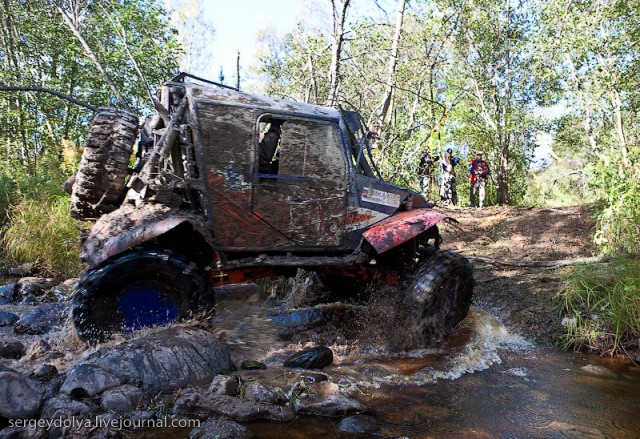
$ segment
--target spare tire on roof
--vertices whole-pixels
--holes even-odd
[[[138,117],[130,113],[121,110],[110,108],[100,108],[94,117],[86,142],[81,161],[73,183],[71,198],[71,215],[75,218],[84,220],[95,219],[116,209],[121,204],[129,162],[138,132]]]

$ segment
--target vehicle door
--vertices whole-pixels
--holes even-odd
[[[253,187],[253,212],[277,231],[287,237],[292,243],[293,248],[342,247],[344,239],[344,225],[347,208],[348,183],[347,162],[342,135],[337,121],[294,118],[273,114],[264,114],[258,118],[256,130],[255,176]],[[273,148],[274,125],[279,133],[277,147]],[[268,164],[264,162],[265,157],[270,160]]]

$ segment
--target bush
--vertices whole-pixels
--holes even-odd
[[[595,237],[595,243],[601,245],[608,251],[614,253],[640,254],[640,242],[638,238],[640,234],[640,189],[638,183],[640,179],[640,166],[622,166],[615,161],[608,166],[601,165],[593,168],[597,177],[594,184],[605,194],[602,201],[605,206],[599,216],[599,227]],[[631,157],[632,162],[640,163],[640,157]]]
[[[631,346],[636,346],[640,335],[640,258],[618,257],[604,264],[576,267],[569,275],[565,286],[558,296],[562,300],[561,309],[567,331],[564,340],[564,349],[585,350],[613,354],[623,351]]]
[[[20,264],[30,262],[36,263],[39,267],[47,273],[56,276],[74,277],[84,268],[79,258],[79,231],[83,227],[83,223],[70,217],[69,197],[59,196],[50,198],[44,201],[29,199],[25,199],[11,208],[11,218],[10,225],[6,228],[2,241],[7,261],[11,263]]]

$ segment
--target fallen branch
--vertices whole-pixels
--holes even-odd
[[[0,85],[0,91],[13,91],[36,92],[42,92],[51,94],[88,109],[94,112],[97,112],[97,107],[95,107],[63,93],[51,89],[35,86],[8,86]]]
[[[604,262],[611,258],[608,256],[604,255],[593,257],[551,261],[525,261],[521,262],[513,261],[500,261],[478,256],[469,256],[465,255],[465,257],[473,261],[482,262],[487,264],[511,267],[532,268],[557,268],[565,266],[581,265],[593,263]]]

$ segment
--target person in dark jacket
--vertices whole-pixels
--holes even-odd
[[[262,174],[277,174],[278,170],[278,162],[276,152],[280,140],[281,130],[281,124],[274,121],[272,121],[268,130],[259,144],[259,163],[258,172]]]
[[[433,160],[430,153],[426,152],[421,158],[418,168],[418,175],[421,191],[427,197],[431,186],[433,177],[434,177],[433,169],[435,162],[440,159],[437,155]]]
[[[440,196],[442,201],[455,205],[457,205],[458,198],[457,197],[457,182],[455,172],[455,167],[459,162],[459,157],[453,157],[453,151],[450,147],[445,153],[441,165],[441,177]]]

